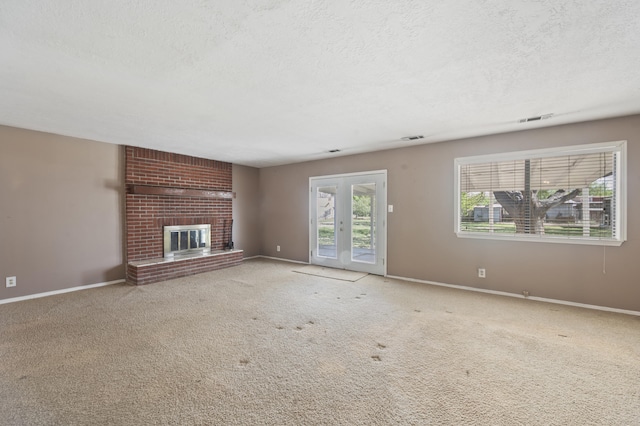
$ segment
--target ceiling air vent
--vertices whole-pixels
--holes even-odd
[[[414,136],[410,136],[402,137],[401,140],[406,141],[410,141],[422,139],[425,137],[422,135],[416,135]]]
[[[529,122],[542,120],[551,118],[553,115],[553,113],[549,113],[551,114],[546,114],[539,116],[532,117],[520,119],[518,122],[520,123],[524,123]]]

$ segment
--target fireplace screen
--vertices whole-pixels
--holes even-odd
[[[164,226],[164,256],[169,257],[180,254],[185,254],[210,251],[210,230],[211,226],[208,224],[202,224],[200,225],[168,226]]]

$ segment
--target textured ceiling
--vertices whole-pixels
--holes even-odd
[[[147,147],[260,167],[423,143],[608,117],[640,113],[640,0],[588,0],[451,0],[217,1],[195,0],[1,0],[0,9],[0,124],[102,141]],[[553,113],[552,119],[518,124],[521,118]],[[424,134],[420,142],[399,141],[400,137]]]

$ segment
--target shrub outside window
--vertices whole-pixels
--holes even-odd
[[[455,231],[459,237],[607,245],[620,245],[626,238],[626,141],[613,142],[460,158],[455,159],[456,210]]]

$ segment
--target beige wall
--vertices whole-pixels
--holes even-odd
[[[8,127],[0,126],[0,235],[2,239],[0,246],[0,299],[5,299],[73,287],[124,279],[123,239],[123,164],[121,147],[115,145]],[[6,276],[17,276],[17,287],[5,288]]]
[[[259,180],[259,170],[255,168],[237,165],[233,164],[232,189],[236,196],[233,200],[233,218],[234,222],[233,231],[233,239],[235,248],[244,250],[243,254],[245,258],[255,256],[260,254],[260,237],[259,194],[258,190]]]
[[[260,169],[262,254],[308,262],[308,177],[382,169],[388,169],[388,203],[394,205],[394,212],[388,215],[388,274],[398,276],[521,294],[524,289],[534,296],[640,311],[640,188],[640,116],[627,117],[461,140],[297,164]],[[606,274],[602,272],[605,252],[603,247],[561,244],[458,239],[454,233],[454,179],[453,162],[456,157],[617,140],[628,140],[628,240],[620,247],[606,247]],[[477,279],[477,267],[487,268],[487,279]],[[276,253],[276,245],[281,245],[281,253]]]

